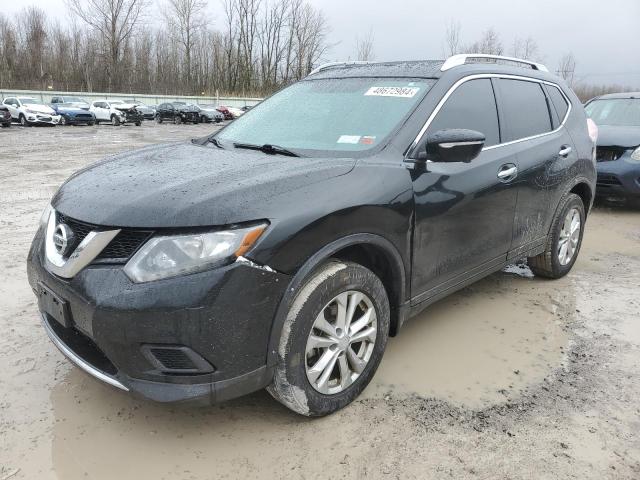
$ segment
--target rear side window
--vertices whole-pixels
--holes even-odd
[[[567,101],[563,95],[560,91],[558,87],[547,85],[547,90],[552,103],[558,115],[560,123],[564,120],[569,108]]]
[[[501,95],[501,107],[506,125],[507,141],[511,141],[546,133],[553,130],[547,101],[541,85],[536,82],[506,79],[500,79],[499,83]]]
[[[429,127],[427,135],[445,129],[466,129],[478,131],[486,135],[485,146],[500,144],[499,123],[494,93],[490,79],[478,79],[465,82],[454,91],[444,104]]]

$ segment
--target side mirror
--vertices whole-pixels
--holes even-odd
[[[436,132],[428,136],[425,144],[418,155],[418,159],[423,161],[430,160],[434,162],[457,162],[468,163],[478,156],[484,146],[485,139],[485,135],[477,131],[462,129],[444,129]]]

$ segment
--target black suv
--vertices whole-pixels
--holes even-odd
[[[188,105],[183,102],[173,102],[169,103],[164,103],[159,105],[156,109],[156,113],[155,118],[158,123],[163,123],[164,120],[170,121],[176,124],[187,123],[200,123],[200,117],[199,110],[196,106]]]
[[[373,377],[389,339],[408,320],[433,302],[517,260],[527,258],[535,274],[555,279],[568,273],[576,260],[595,188],[595,149],[582,105],[569,88],[541,65],[511,59],[462,55],[439,61],[331,65],[319,68],[302,81],[284,89],[210,137],[183,143],[147,147],[91,166],[71,177],[60,189],[44,214],[28,257],[29,281],[38,298],[45,330],[62,352],[80,367],[111,385],[161,402],[201,398],[213,403],[265,388],[277,399],[300,414],[320,417],[352,402]]]

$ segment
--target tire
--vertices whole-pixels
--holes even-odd
[[[95,122],[87,122],[87,125],[90,126],[94,126]]]
[[[141,122],[139,121],[134,123],[136,124],[135,125],[137,126],[141,126]]]
[[[177,125],[181,124],[182,122],[182,118],[179,116],[175,116],[174,119],[174,124]]]
[[[316,270],[297,293],[283,325],[278,351],[279,360],[275,370],[273,383],[266,388],[274,398],[293,411],[306,416],[318,417],[333,413],[351,403],[366,387],[376,371],[385,349],[388,337],[390,316],[388,298],[383,284],[373,272],[358,264],[336,260],[328,262]],[[353,337],[358,333],[362,336],[374,328],[375,339],[368,336],[363,340],[352,344],[353,340],[336,326],[338,320],[333,314],[337,298],[342,298],[344,304],[348,305],[353,301],[357,302],[351,329],[360,320],[360,325],[356,331],[350,330]],[[326,319],[329,323],[324,322],[333,333],[333,339],[316,327],[319,319]],[[323,358],[337,358],[328,363],[330,370],[318,367]],[[312,343],[312,333],[314,340],[323,339],[324,345],[318,348],[308,348]],[[375,312],[373,323],[363,323],[368,310]],[[357,374],[352,359],[355,351],[362,370]],[[343,384],[339,383],[345,378],[349,380]],[[351,373],[342,376],[343,371]]]
[[[199,119],[200,123],[208,123],[208,120],[206,116],[203,115],[199,117],[201,118]]]
[[[30,125],[30,123],[29,123],[24,115],[25,114],[20,114],[19,117],[19,123],[24,127],[29,127]]]
[[[583,201],[577,194],[569,193],[562,198],[551,226],[544,252],[534,257],[528,257],[528,265],[536,276],[554,279],[561,278],[571,270],[578,256],[582,241],[586,216]],[[576,230],[572,219],[580,219]],[[569,238],[565,237],[567,232],[570,232]]]
[[[161,116],[160,115],[156,115],[155,118],[156,123],[158,124],[162,124],[163,122],[163,120]]]
[[[121,122],[120,123],[120,119],[115,115],[112,115],[111,118],[111,124],[114,126],[119,126]]]

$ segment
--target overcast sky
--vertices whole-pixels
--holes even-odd
[[[463,43],[473,43],[488,27],[493,27],[499,34],[505,47],[505,54],[509,54],[515,37],[532,37],[537,41],[543,60],[552,71],[557,68],[559,59],[564,53],[573,52],[577,62],[577,78],[586,83],[616,83],[640,88],[640,0],[450,0],[446,1],[420,0],[308,0],[325,13],[330,29],[328,40],[332,47],[326,57],[327,61],[342,60],[355,56],[356,38],[363,38],[373,31],[375,60],[430,59],[443,57],[446,25],[453,19],[460,23]],[[64,22],[69,16],[63,0],[0,0],[0,12],[14,13],[28,5],[37,5]],[[220,0],[210,0],[210,17],[216,25],[222,25]]]

